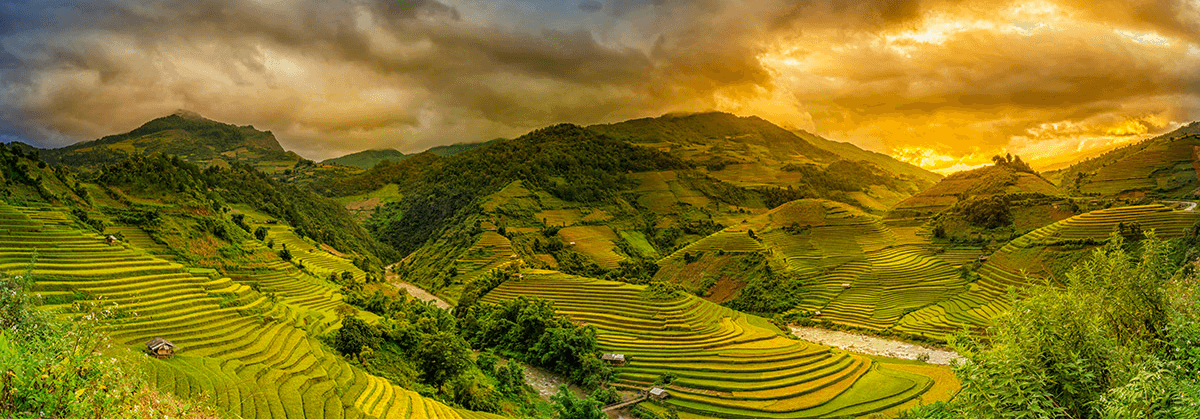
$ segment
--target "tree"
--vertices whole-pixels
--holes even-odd
[[[378,334],[372,326],[355,316],[342,317],[342,327],[336,331],[333,340],[335,349],[344,354],[349,355],[356,355],[363,351],[363,347],[379,347]]]
[[[422,378],[424,382],[436,388],[441,386],[466,370],[472,363],[469,353],[469,346],[458,336],[448,331],[441,331],[434,334],[428,334],[424,340],[415,349],[415,359],[422,372]]]
[[[592,398],[577,398],[568,390],[566,386],[561,386],[557,394],[551,397],[556,415],[557,419],[603,419],[607,417],[601,409],[600,402]]]
[[[268,232],[268,231],[265,227],[261,226],[254,230],[254,235],[257,240],[261,241],[265,239]]]
[[[969,200],[960,204],[959,211],[971,224],[987,228],[995,228],[1007,225],[1012,223],[1012,214],[1008,203],[1004,198],[997,196],[978,198]]]

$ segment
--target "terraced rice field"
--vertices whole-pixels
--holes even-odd
[[[1115,194],[1131,190],[1174,189],[1189,185],[1188,189],[1193,188],[1200,176],[1200,171],[1194,163],[1198,160],[1195,147],[1200,146],[1200,136],[1183,136],[1167,140],[1153,140],[1129,146],[1129,150],[1122,150],[1125,154],[1119,158],[1111,161],[1105,166],[1094,168],[1094,172],[1081,187],[1080,191],[1084,193]]]
[[[618,240],[616,233],[609,226],[575,226],[561,229],[558,233],[564,242],[568,244],[568,248],[578,251],[597,263],[601,267],[607,269],[616,268],[625,257],[616,252],[616,240]]]
[[[663,260],[660,264],[684,264],[679,260],[685,252],[714,251],[741,253],[761,252],[793,273],[806,278],[801,303],[797,308],[820,313],[815,319],[879,330],[891,327],[907,313],[938,302],[967,290],[967,282],[958,275],[954,266],[937,257],[923,239],[903,240],[878,218],[836,202],[820,200],[802,200],[789,203],[698,241]],[[754,230],[757,238],[749,237],[749,230]],[[915,232],[909,231],[907,235],[915,237]]]
[[[835,297],[819,310],[818,319],[879,330],[890,327],[908,312],[933,304],[968,290],[967,281],[959,276],[954,267],[930,255],[924,246],[906,245],[868,252],[863,261],[856,261],[839,266],[829,274],[817,278],[814,285],[806,288],[815,292],[836,293]]]
[[[340,326],[340,320],[335,309],[343,304],[343,297],[336,286],[320,278],[316,278],[301,271],[293,264],[279,260],[271,263],[264,269],[241,271],[231,273],[239,282],[257,285],[259,291],[265,294],[274,296],[277,302],[286,304],[297,311],[297,317],[307,329],[316,334],[321,334]],[[265,246],[256,241],[246,241],[241,247],[251,251],[268,251]],[[361,312],[360,316],[369,319],[375,315],[368,312]]]
[[[663,373],[671,372],[679,377],[669,386],[671,397],[664,403],[686,412],[726,418],[805,418],[864,415],[904,403],[925,393],[934,383],[929,377],[887,367],[870,359],[816,344],[789,339],[764,319],[743,314],[688,295],[665,301],[652,301],[641,297],[642,286],[578,277],[552,271],[526,270],[523,279],[506,282],[485,296],[483,302],[497,303],[520,296],[534,296],[553,301],[558,312],[599,329],[599,342],[604,351],[626,354],[628,365],[617,369],[616,385],[633,389],[644,389]]]
[[[544,210],[534,214],[535,218],[547,226],[569,226],[577,223],[581,220],[582,216],[579,209],[559,209],[555,210]]]
[[[148,376],[160,389],[188,397],[204,393],[219,408],[231,416],[246,418],[490,418],[496,416],[457,410],[367,374],[325,350],[305,327],[306,312],[319,311],[328,290],[306,284],[289,284],[287,277],[257,279],[287,295],[276,303],[242,283],[214,275],[212,270],[192,269],[154,256],[131,245],[107,246],[101,236],[74,229],[65,213],[48,209],[16,207],[0,204],[0,271],[11,273],[24,272],[36,253],[34,292],[55,303],[46,308],[72,309],[67,296],[83,296],[87,299],[73,303],[100,303],[114,307],[118,315],[101,325],[115,340],[136,351],[152,337],[164,337],[182,348],[174,359],[159,360],[146,357],[144,363]]]
[[[713,203],[702,193],[679,183],[677,173],[673,171],[663,171],[659,172],[642,172],[630,174],[630,178],[638,182],[638,186],[634,189],[638,196],[638,202],[650,210],[660,213],[670,212],[672,208],[679,203],[686,203],[698,207],[702,207]]]
[[[468,283],[478,276],[513,260],[514,251],[510,240],[494,231],[483,231],[479,240],[466,251],[463,257],[459,258],[456,263],[458,274],[461,282]]]
[[[331,274],[340,275],[344,272],[351,272],[354,278],[359,281],[365,281],[366,273],[357,267],[349,260],[339,257],[319,248],[312,243],[299,236],[289,227],[281,225],[268,226],[267,240],[275,240],[275,250],[281,249],[282,245],[286,245],[293,257],[293,262],[303,265],[309,271],[322,278],[326,278]]]
[[[889,211],[889,218],[927,217],[945,210],[958,202],[958,197],[964,194],[978,196],[1009,193],[1022,193],[1035,192],[1053,196],[1062,194],[1057,187],[1041,177],[1029,173],[1015,172],[1008,169],[990,166],[968,171],[955,173],[943,179],[933,186],[898,203]]]
[[[1159,238],[1172,238],[1181,236],[1185,230],[1200,219],[1200,213],[1176,211],[1161,205],[1141,205],[1100,210],[1072,217],[1033,231],[1012,241],[993,253],[978,271],[981,279],[971,284],[968,290],[939,303],[914,312],[903,318],[894,328],[899,331],[941,338],[947,333],[959,330],[964,326],[981,327],[987,324],[990,318],[1007,308],[1007,292],[1010,287],[1020,287],[1028,284],[1026,276],[1045,277],[1048,270],[1042,266],[1054,254],[1083,251],[1066,249],[1061,245],[1068,242],[1089,239],[1100,241],[1106,240],[1119,223],[1139,223],[1144,230],[1155,229]]]
[[[120,233],[128,243],[164,259],[173,260],[177,259],[174,253],[167,245],[159,243],[153,239],[150,235],[140,228],[135,226],[112,226],[105,229],[105,234],[115,234]]]

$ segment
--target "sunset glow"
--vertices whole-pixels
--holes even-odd
[[[78,3],[10,2],[0,7],[0,138],[51,148],[128,130],[148,119],[185,108],[219,120],[273,130],[286,147],[314,160],[382,146],[412,153],[436,145],[514,136],[557,122],[596,124],[674,112],[714,110],[761,116],[775,123],[887,153],[941,173],[982,164],[999,152],[1020,153],[1040,168],[1162,133],[1200,118],[1200,16],[1196,2],[1051,1],[923,2],[910,1],[806,2],[801,6],[782,0],[677,2],[658,0],[566,1],[560,2],[459,0],[400,2],[130,2],[110,0]]]

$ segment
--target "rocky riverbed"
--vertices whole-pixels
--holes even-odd
[[[866,335],[810,327],[792,326],[791,330],[794,335],[804,340],[843,349],[848,351],[880,356],[914,360],[918,359],[923,354],[928,355],[927,362],[931,364],[948,365],[954,359],[959,358],[957,353],[910,343]]]

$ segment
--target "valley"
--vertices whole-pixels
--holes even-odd
[[[157,119],[132,132],[62,149],[29,151],[15,145],[0,149],[6,186],[0,206],[0,271],[8,278],[33,278],[27,290],[39,310],[69,320],[104,314],[95,324],[152,389],[202,401],[229,418],[441,418],[550,417],[575,404],[598,410],[657,387],[670,396],[623,408],[622,414],[656,418],[806,418],[887,416],[960,402],[971,395],[959,376],[968,361],[982,366],[968,339],[1003,339],[996,327],[1031,295],[1074,287],[1081,267],[1108,251],[1153,252],[1159,242],[1185,250],[1197,237],[1195,156],[1190,153],[1191,131],[1148,140],[1050,174],[1039,173],[1014,156],[997,156],[992,165],[943,177],[889,157],[756,119],[717,113],[663,116],[600,126],[554,125],[508,140],[452,146],[414,155],[378,150],[315,164],[283,150],[270,134],[184,113]],[[153,338],[168,339],[178,352],[164,360],[142,355],[144,345]],[[536,369],[576,387],[556,393],[545,376],[530,388],[524,371]],[[1149,162],[1165,164],[1148,183],[1140,181]]]

